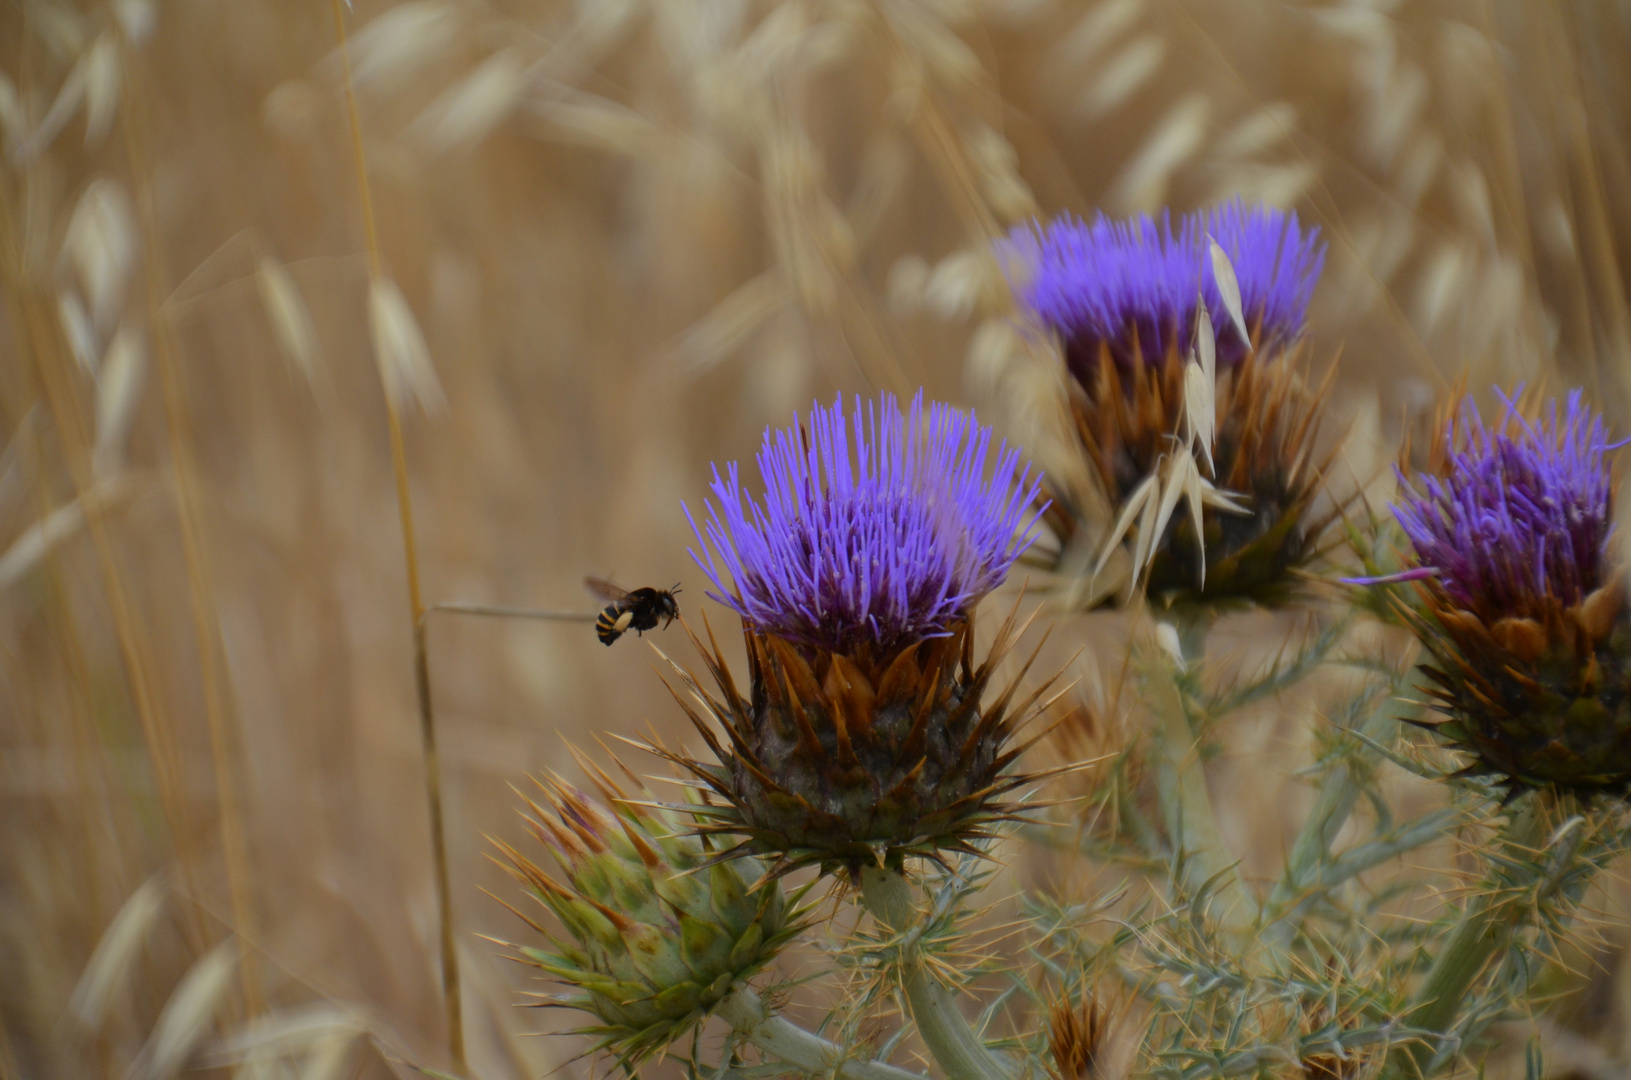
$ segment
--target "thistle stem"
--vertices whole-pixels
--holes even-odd
[[[1309,890],[1318,884],[1330,856],[1331,845],[1348,820],[1361,792],[1354,764],[1342,763],[1329,770],[1323,778],[1313,806],[1293,844],[1283,875],[1272,891],[1265,905],[1266,918],[1270,920],[1263,933],[1262,939],[1280,960],[1295,931],[1295,920],[1289,917]],[[1373,742],[1388,739],[1410,705],[1396,697],[1386,706],[1375,710],[1360,727],[1360,735]],[[1375,753],[1367,746],[1360,752],[1367,755]]]
[[[1526,880],[1515,880],[1511,871],[1496,871],[1499,880],[1470,898],[1412,1000],[1407,1019],[1412,1027],[1446,1036],[1454,1027],[1463,1003],[1476,980],[1492,960],[1506,950],[1527,912],[1552,891],[1577,854],[1586,830],[1578,827],[1561,840],[1561,848],[1537,863],[1549,823],[1545,793],[1531,794],[1509,817],[1499,836],[1499,863],[1507,867],[1527,867]],[[1422,1076],[1443,1040],[1413,1042],[1396,1047],[1390,1059],[1386,1077]],[[1512,896],[1514,886],[1521,886],[1520,899]]]
[[[1014,1070],[989,1050],[957,1008],[953,993],[930,972],[913,947],[902,948],[900,971],[902,984],[921,1038],[949,1080],[1014,1080]],[[910,886],[899,871],[868,866],[860,874],[862,904],[882,926],[901,934],[909,930],[917,920]]]
[[[763,1051],[810,1075],[826,1077],[836,1073],[843,1080],[927,1080],[923,1075],[878,1061],[849,1061],[844,1048],[811,1032],[772,1012],[755,991],[745,985],[737,988],[720,1003],[716,1011],[740,1035]]]
[[[1155,768],[1158,794],[1164,824],[1182,868],[1184,886],[1193,896],[1204,887],[1213,888],[1219,919],[1231,933],[1242,936],[1249,934],[1258,917],[1258,902],[1232,868],[1234,861],[1222,840],[1201,757],[1201,749],[1175,672],[1163,668],[1152,675],[1149,702],[1158,722],[1153,735],[1157,753]],[[1204,658],[1206,637],[1211,625],[1211,617],[1195,612],[1175,620],[1183,670],[1195,669]]]

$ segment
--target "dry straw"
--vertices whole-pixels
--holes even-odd
[[[368,255],[370,323],[383,387],[402,541],[404,547],[427,802],[429,812],[438,915],[441,974],[449,1053],[456,1071],[466,1070],[462,995],[444,820],[441,768],[432,709],[425,620],[426,608],[423,598],[399,398],[403,390],[410,388],[423,404],[441,397],[422,335],[396,285],[385,278],[346,32],[345,16],[339,0],[332,0],[332,13],[343,66],[345,95]],[[435,399],[426,398],[434,388]]]
[[[246,1032],[255,963],[278,973],[264,1031],[286,1021],[288,1038],[231,1059],[246,1074],[342,1075],[392,1060],[446,1066],[433,1043],[388,1034],[441,1030],[415,959],[422,923],[446,980],[466,980],[470,1053],[490,1076],[542,1076],[576,1048],[518,1037],[511,976],[453,935],[452,898],[474,897],[474,834],[507,819],[490,792],[543,757],[553,728],[675,719],[624,645],[604,651],[584,626],[437,630],[446,739],[431,728],[421,556],[488,613],[533,596],[570,610],[586,573],[687,575],[675,494],[819,392],[923,385],[1001,422],[1085,506],[1088,482],[1068,479],[1056,357],[1014,322],[989,242],[1030,213],[1196,206],[1229,194],[1294,205],[1333,241],[1332,265],[1314,314],[1317,356],[1346,341],[1334,404],[1359,416],[1370,443],[1364,480],[1463,364],[1482,382],[1520,376],[1588,386],[1615,417],[1631,402],[1625,268],[1624,34],[1617,14],[1593,6],[1261,2],[683,3],[359,3],[351,42],[314,61],[306,11],[268,3],[209,13],[144,0],[36,1],[1,14],[0,242],[8,366],[0,363],[0,634],[8,695],[0,859],[18,872],[1,933],[0,1072],[107,1076],[204,1061]],[[1242,812],[1227,827],[1251,873],[1274,875],[1289,844],[1277,821],[1299,798],[1307,747],[1286,733],[1290,704],[1268,702],[1231,728],[1205,779]],[[403,785],[388,658],[400,590],[380,593],[382,512],[394,494],[406,553],[427,785]],[[358,183],[371,267],[364,299],[343,237],[346,183]],[[1551,1071],[1588,1038],[1616,1063],[1626,1047],[1565,1018],[1548,1028]],[[379,415],[370,362],[387,389],[391,478],[369,466],[367,417]],[[407,473],[411,417],[442,408],[435,453]],[[418,886],[420,833],[399,824],[432,800],[435,879]],[[461,324],[437,267],[453,263],[480,284]],[[459,775],[457,827],[442,837],[438,769]],[[471,899],[457,926],[496,931],[504,913]],[[348,176],[335,149],[349,125],[362,160]],[[791,990],[794,1002],[826,1010],[830,986]],[[1052,877],[1059,865],[1027,853],[1018,873]],[[1089,618],[1060,629],[1109,639],[1115,629]],[[1383,792],[1399,807],[1426,796],[1404,782]],[[1606,948],[1575,966],[1615,970]]]
[[[259,922],[242,801],[243,791],[233,697],[226,668],[214,574],[204,525],[201,486],[191,430],[191,413],[164,291],[167,280],[147,158],[145,99],[140,71],[130,70],[123,129],[140,222],[148,318],[152,326],[155,364],[159,372],[188,589],[189,610],[195,643],[219,817],[218,829],[236,934],[251,942],[259,938]],[[258,959],[251,949],[229,957],[226,968],[240,973],[240,1004],[251,1017],[265,1008]],[[109,383],[109,407],[97,415],[116,433],[130,407],[120,397],[118,382],[135,383],[135,373],[121,374],[110,351],[101,375]],[[135,345],[130,345],[132,359],[119,362],[121,368],[135,366]],[[167,1049],[161,1042],[155,1056]],[[134,399],[133,389],[122,396]]]

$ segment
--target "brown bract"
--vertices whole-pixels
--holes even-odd
[[[1093,996],[1085,995],[1079,1005],[1061,997],[1050,1009],[1049,1046],[1053,1062],[1053,1074],[1056,1080],[1102,1080],[1109,1022],[1108,1014]]]
[[[1009,795],[1050,775],[1013,772],[1014,762],[1034,740],[1016,743],[1015,735],[1051,704],[1056,675],[1019,696],[1040,644],[992,702],[983,701],[999,665],[1030,623],[1019,624],[1017,602],[982,662],[974,660],[972,617],[944,636],[922,640],[891,655],[846,655],[800,645],[749,629],[744,632],[750,666],[747,693],[740,692],[709,626],[707,643],[691,634],[715,685],[712,691],[676,665],[690,695],[675,694],[716,759],[710,763],[658,750],[699,778],[719,802],[689,808],[702,832],[741,836],[741,850],[775,856],[775,873],[814,864],[826,871],[870,865],[897,865],[909,854],[943,861],[944,851],[980,854],[972,842],[991,837],[993,824],[1018,819],[1028,807]]]
[[[1296,578],[1294,572],[1316,555],[1334,513],[1312,520],[1310,513],[1335,457],[1334,449],[1316,458],[1317,437],[1335,366],[1318,387],[1310,387],[1303,375],[1299,347],[1263,355],[1256,351],[1217,372],[1211,482],[1222,492],[1240,496],[1246,512],[1237,514],[1211,506],[1204,515],[1205,563],[1204,583],[1193,522],[1185,515],[1173,515],[1156,545],[1144,591],[1170,600],[1209,603],[1239,598],[1277,604],[1290,597]],[[1084,455],[1113,503],[1122,504],[1158,467],[1162,456],[1173,453],[1183,431],[1185,360],[1173,347],[1156,363],[1118,364],[1105,346],[1096,357],[1071,356],[1071,409]],[[1076,519],[1065,499],[1056,499],[1046,518],[1066,549],[1086,523]]]
[[[1493,618],[1460,608],[1435,581],[1418,584],[1419,610],[1397,600],[1397,608],[1429,650],[1433,660],[1422,668],[1434,684],[1427,691],[1444,719],[1422,722],[1478,759],[1463,772],[1468,775],[1494,774],[1511,790],[1550,785],[1581,790],[1624,790],[1631,781],[1631,617],[1627,610],[1625,581],[1617,576],[1573,607],[1556,601],[1535,615]]]

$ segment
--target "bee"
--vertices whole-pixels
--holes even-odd
[[[680,614],[675,595],[681,590],[678,584],[668,591],[647,587],[625,590],[605,579],[589,577],[584,582],[591,592],[608,603],[596,620],[595,629],[600,642],[609,646],[630,629],[643,635],[643,631],[655,629],[660,617],[665,628]]]

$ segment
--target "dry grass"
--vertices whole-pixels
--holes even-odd
[[[700,499],[709,461],[750,456],[762,427],[835,390],[915,389],[974,404],[1055,468],[1063,429],[1049,349],[1015,327],[991,240],[1033,213],[1187,207],[1234,194],[1295,206],[1325,227],[1333,255],[1313,313],[1316,357],[1344,344],[1332,431],[1352,424],[1354,470],[1367,477],[1455,375],[1587,384],[1622,432],[1631,424],[1629,13],[1614,3],[1025,0],[358,1],[347,23],[379,242],[364,237],[342,70],[325,3],[20,0],[0,9],[0,717],[0,1076],[166,1076],[188,1062],[263,1076],[378,1076],[445,1064],[437,921],[415,693],[413,638],[389,430],[399,407],[423,598],[592,611],[585,574],[701,590],[678,501]],[[587,626],[449,616],[427,625],[470,1063],[481,1076],[587,1075],[570,1042],[520,1037],[555,1020],[509,1007],[517,980],[475,935],[515,933],[479,834],[519,835],[506,782],[563,763],[562,738],[682,726],[638,643],[601,648]],[[1227,829],[1255,873],[1271,874],[1284,841],[1284,789],[1260,783],[1265,758],[1287,771],[1306,760],[1305,701],[1287,701],[1244,726],[1216,778],[1242,793]],[[1625,1057],[1631,995],[1585,960],[1587,990],[1554,1027],[1551,1066],[1597,1076]],[[1055,635],[1097,647],[1114,675],[1115,616],[1069,620]],[[1259,623],[1234,630],[1249,663]],[[1598,958],[1619,964],[1613,928]]]

